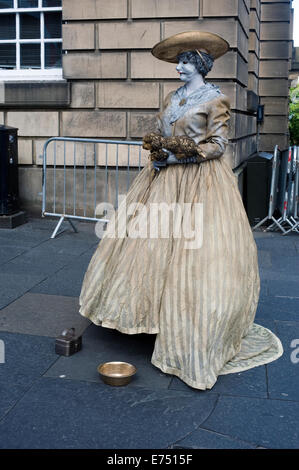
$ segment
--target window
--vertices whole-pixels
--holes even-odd
[[[35,78],[49,79],[62,78],[62,0],[0,0],[0,80]]]

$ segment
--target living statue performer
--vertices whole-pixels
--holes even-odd
[[[215,86],[205,82],[205,77],[212,68],[214,60],[226,53],[229,47],[228,43],[217,35],[206,32],[192,31],[177,34],[162,41],[153,48],[152,53],[158,59],[178,64],[176,68],[184,85],[167,95],[157,119],[157,129],[144,137],[143,147],[150,151],[150,159],[133,182],[125,198],[118,207],[117,216],[118,225],[110,219],[103,237],[91,260],[84,279],[80,299],[80,313],[96,324],[130,334],[144,333],[157,334],[151,362],[165,373],[175,375],[195,389],[211,389],[220,375],[243,371],[275,360],[284,353],[280,340],[269,330],[254,322],[259,297],[260,285],[256,246],[232,169],[223,157],[226,148],[230,110],[228,98]],[[170,229],[168,235],[154,232],[158,225],[158,219],[149,227],[149,219],[153,220],[153,207],[163,208],[161,227]],[[168,223],[165,207],[173,208],[173,224]],[[143,229],[143,235],[137,229],[138,222]],[[117,225],[122,234],[115,236]],[[126,210],[134,204],[137,210]],[[193,231],[185,229],[191,224]]]

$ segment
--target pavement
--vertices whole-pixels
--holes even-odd
[[[283,343],[284,355],[274,362],[240,373],[220,376],[212,390],[201,391],[190,388],[178,378],[163,373],[150,363],[155,335],[125,335],[116,331],[94,325],[78,313],[78,298],[85,271],[99,241],[92,223],[75,222],[79,233],[74,233],[66,221],[63,226],[66,230],[55,239],[49,238],[58,221],[51,219],[28,218],[27,223],[12,230],[0,229],[0,363],[0,449],[297,449],[299,444],[299,236],[295,232],[283,237],[280,233],[253,232],[258,247],[261,281],[261,294],[255,322],[274,331]],[[102,383],[96,368],[101,362],[114,360],[128,361],[137,366],[138,372],[130,384],[124,387],[113,387]],[[55,338],[66,328],[75,327],[78,334],[83,334],[83,349],[70,357],[55,354]]]

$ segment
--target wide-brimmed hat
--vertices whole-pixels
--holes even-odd
[[[208,53],[212,57],[216,59],[225,54],[230,47],[228,42],[216,34],[202,31],[189,31],[176,34],[161,41],[154,46],[151,52],[157,58],[161,60],[173,63],[177,63],[178,61],[177,56],[183,52],[195,50]]]

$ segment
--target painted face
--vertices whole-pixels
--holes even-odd
[[[189,82],[198,72],[194,64],[191,63],[186,60],[180,60],[176,68],[179,74],[181,80],[185,82]]]

